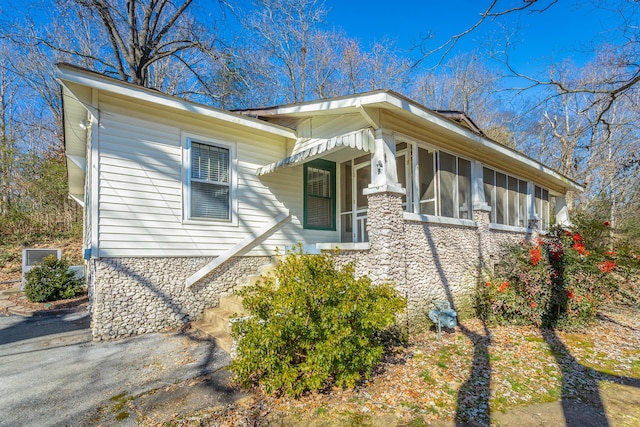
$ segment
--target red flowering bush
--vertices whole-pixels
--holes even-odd
[[[536,266],[541,259],[542,259],[542,255],[541,251],[539,247],[535,247],[529,250],[530,261],[533,266]]]
[[[612,271],[616,268],[616,263],[610,260],[607,260],[602,262],[598,263],[598,268],[601,272],[606,273],[608,273]]]
[[[556,327],[564,329],[573,329],[585,327],[593,321],[600,307],[615,296],[621,285],[631,277],[637,280],[640,264],[633,254],[624,255],[619,251],[613,251],[607,238],[609,225],[599,222],[602,234],[595,230],[578,226],[574,230],[558,229],[552,231],[543,239],[509,245],[503,248],[502,261],[490,275],[491,279],[479,287],[478,306],[480,316],[492,322],[500,324],[526,324],[544,327]]]
[[[529,324],[540,326],[544,325],[544,307],[548,306],[552,297],[551,286],[553,279],[553,272],[548,261],[542,242],[528,243],[524,242],[509,246],[504,255],[504,262],[500,264],[495,274],[490,281],[486,281],[480,292],[478,308],[481,316],[499,324]]]

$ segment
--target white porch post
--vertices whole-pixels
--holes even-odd
[[[472,167],[472,184],[473,210],[491,211],[491,207],[487,203],[485,197],[484,187],[483,170],[483,164],[479,161],[473,161],[471,165]]]
[[[393,135],[376,129],[375,140],[375,150],[372,158],[371,171],[371,183],[362,193],[367,196],[368,202],[367,225],[370,247],[370,255],[373,259],[373,264],[369,273],[374,283],[381,283],[388,280],[398,283],[403,283],[405,269],[404,237],[404,226],[402,200],[405,189],[398,183],[395,152],[395,139]]]
[[[406,190],[398,183],[398,179],[396,161],[395,139],[393,134],[384,132],[379,128],[375,133],[375,149],[372,157],[371,172],[371,183],[368,188],[364,190],[365,195],[381,192],[390,192],[404,194]]]
[[[569,227],[572,225],[570,221],[566,198],[566,195],[555,195],[555,208],[556,224],[565,227]]]

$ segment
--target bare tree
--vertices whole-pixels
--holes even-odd
[[[593,2],[581,3],[581,7],[593,8],[595,13],[603,13],[618,17],[618,25],[611,28],[592,45],[593,59],[585,66],[579,67],[569,63],[553,64],[545,76],[525,75],[513,66],[509,56],[509,41],[505,41],[505,48],[493,56],[501,60],[509,74],[522,84],[511,88],[518,95],[537,99],[535,106],[521,110],[521,124],[529,121],[527,138],[517,139],[518,148],[530,153],[535,152],[563,173],[586,184],[587,191],[577,201],[583,209],[590,209],[596,204],[607,206],[609,219],[612,223],[622,216],[628,216],[628,209],[634,209],[637,216],[638,200],[638,141],[640,137],[638,126],[640,112],[637,107],[640,96],[640,8],[635,0],[615,0],[608,2]],[[477,21],[467,29],[450,37],[446,42],[435,47],[427,48],[431,38],[425,38],[421,57],[415,65],[421,64],[428,58],[436,60],[436,68],[446,65],[445,60],[462,38],[466,37],[480,27],[495,23],[506,15],[528,13],[546,13],[558,0],[523,0],[518,4],[493,0],[480,13]]]
[[[6,215],[9,211],[15,194],[12,190],[12,186],[16,173],[16,159],[18,151],[16,145],[16,141],[12,131],[13,109],[16,92],[16,76],[11,73],[8,61],[9,56],[7,47],[3,44],[0,44],[0,215]]]
[[[431,70],[417,76],[410,92],[412,97],[430,108],[438,110],[453,110],[462,111],[468,114],[487,136],[503,144],[515,148],[515,128],[518,122],[517,117],[513,112],[505,108],[506,102],[500,96],[501,89],[500,80],[503,76],[497,69],[489,67],[486,63],[480,60],[480,53],[472,52],[454,57],[440,65],[437,69]]]
[[[410,62],[394,53],[393,43],[382,41],[365,50],[356,40],[347,37],[342,31],[324,28],[324,19],[328,11],[321,0],[258,0],[250,11],[241,10],[238,4],[232,8],[246,29],[237,50],[242,52],[242,68],[249,92],[245,104],[267,103],[272,104],[304,101],[314,98],[325,98],[376,89],[402,89],[405,85]]]
[[[411,64],[410,60],[397,55],[394,42],[386,39],[381,40],[373,42],[369,48],[363,49],[355,40],[346,40],[342,61],[339,65],[342,76],[343,93],[354,93],[377,89],[389,89],[404,92],[410,82]]]
[[[247,18],[244,22],[254,43],[252,56],[258,59],[257,63],[262,67],[262,76],[272,84],[284,98],[286,102],[298,102],[307,99],[309,92],[308,83],[312,41],[314,40],[316,25],[322,21],[327,12],[320,0],[257,0],[257,7],[253,13],[246,13]]]
[[[4,23],[4,36],[25,49],[40,49],[46,47],[48,60],[64,60],[139,85],[151,87],[188,98],[207,99],[215,104],[227,95],[217,93],[216,76],[225,71],[226,55],[216,34],[215,24],[211,19],[204,21],[210,13],[200,13],[197,20],[194,13],[198,3],[193,0],[174,1],[170,0],[57,0],[51,4],[42,4],[34,14],[24,13],[16,23]]]
[[[479,15],[478,19],[471,26],[460,32],[449,37],[445,42],[434,47],[428,47],[429,43],[433,38],[433,34],[428,31],[426,36],[422,38],[422,42],[420,46],[421,56],[415,63],[414,66],[419,65],[428,58],[437,57],[436,67],[442,64],[445,59],[450,55],[458,43],[461,39],[468,36],[484,24],[495,20],[500,17],[525,11],[532,13],[541,13],[547,10],[555,4],[559,0],[522,0],[519,5],[513,6],[510,2],[509,6],[501,7],[502,5],[499,0],[491,0],[488,6]]]
[[[567,63],[556,66],[549,72],[553,79],[578,88],[592,85],[596,92],[580,91],[565,92],[557,85],[543,86],[549,90],[539,93],[541,101],[538,108],[530,111],[530,115],[541,119],[537,126],[539,137],[535,138],[535,132],[530,132],[529,144],[521,147],[526,150],[534,151],[549,164],[555,167],[564,174],[585,184],[587,191],[576,199],[584,209],[591,209],[597,204],[607,205],[607,217],[613,224],[626,206],[630,206],[629,197],[635,192],[629,191],[639,185],[637,174],[640,149],[640,129],[637,124],[640,111],[637,102],[639,95],[638,90],[630,90],[613,104],[593,102],[598,98],[598,86],[593,83],[596,79],[604,80],[611,73],[615,74],[616,63],[598,58],[585,66],[580,67]],[[571,208],[573,200],[568,200]],[[607,110],[604,116],[603,109]]]

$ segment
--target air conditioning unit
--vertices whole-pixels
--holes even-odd
[[[36,265],[42,264],[42,261],[45,257],[53,255],[60,261],[62,253],[60,249],[42,249],[29,248],[23,249],[22,256],[22,288],[24,291],[25,279],[25,274]]]

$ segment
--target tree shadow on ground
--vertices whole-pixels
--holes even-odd
[[[489,354],[489,348],[491,344],[491,334],[485,322],[483,322],[484,334],[480,334],[470,330],[461,324],[458,325],[463,334],[473,343],[473,359],[471,368],[471,372],[467,381],[462,385],[458,391],[455,420],[457,426],[474,425],[491,425],[490,394],[491,368]]]
[[[603,381],[640,388],[640,379],[607,373],[584,365],[575,357],[564,343],[555,329],[543,329],[540,332],[561,373],[561,397],[560,402],[566,426],[600,427],[610,425],[601,396],[600,382]],[[458,391],[455,419],[456,426],[492,426],[490,401],[491,395],[491,369],[489,348],[492,342],[491,332],[486,323],[482,322],[484,333],[478,333],[469,329],[462,324],[457,325],[461,331],[473,344],[473,358],[470,375]],[[576,413],[575,404],[576,400],[590,406],[587,414]],[[626,329],[636,329],[613,320],[612,322]],[[603,315],[599,317],[603,321],[610,321]]]
[[[584,426],[610,426],[607,416],[604,403],[601,397],[600,382],[605,381],[640,388],[640,379],[629,377],[609,374],[587,366],[579,362],[571,353],[554,329],[542,329],[541,332],[543,337],[556,361],[562,375],[561,402],[567,426],[579,425]],[[587,402],[593,409],[587,425],[582,419],[575,419],[575,414],[570,407],[571,401],[576,399]]]

